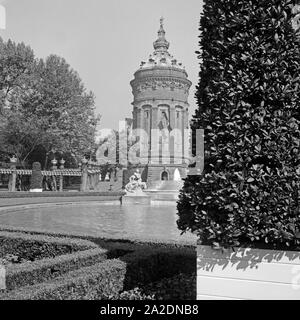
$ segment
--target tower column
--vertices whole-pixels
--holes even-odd
[[[170,161],[173,165],[175,159],[176,155],[175,156],[176,150],[175,146],[176,144],[176,132],[173,130],[176,129],[176,110],[175,103],[172,103],[170,106],[170,125],[172,132],[171,130],[170,141]]]
[[[158,106],[155,104],[153,104],[151,110],[152,115],[151,130],[151,147],[150,145],[151,150],[150,163],[154,164],[158,164],[159,162],[159,139],[158,120]]]
[[[151,109],[152,114],[151,118],[152,120],[151,127],[152,129],[156,129],[158,126],[158,107],[157,105],[153,105]]]
[[[176,113],[175,106],[173,103],[170,107],[170,126],[172,130],[175,128],[176,120]]]
[[[181,128],[182,134],[182,156],[181,160],[182,158],[182,163],[184,163],[184,154],[185,148],[184,150],[185,144],[185,137],[184,132],[186,128],[186,120],[187,116],[185,108],[183,108],[182,111],[182,130]]]
[[[138,108],[135,106],[133,110],[133,129],[137,129],[138,127]]]
[[[189,129],[189,121],[188,117],[189,115],[187,107],[184,112],[184,129]]]
[[[137,129],[141,129],[142,127],[142,112],[141,108],[137,108]]]

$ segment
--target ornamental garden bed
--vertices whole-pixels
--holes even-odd
[[[94,239],[94,241],[78,238],[52,236],[44,234],[32,234],[28,232],[7,231],[0,231],[0,239],[5,245],[1,252],[2,258],[6,254],[12,254],[13,248],[20,248],[14,253],[26,260],[18,263],[7,263],[6,268],[6,289],[0,293],[0,300],[54,300],[109,299],[171,299],[175,297],[179,299],[196,299],[195,286],[190,287],[191,282],[195,279],[196,263],[195,265],[196,255],[194,247],[154,243],[139,243],[123,240],[119,241],[106,239]]]
[[[8,254],[16,255],[23,259],[32,261],[44,258],[49,258],[64,254],[72,253],[77,251],[89,249],[98,247],[95,244],[87,240],[81,239],[74,239],[63,237],[56,237],[40,234],[34,234],[19,232],[0,231],[0,258],[1,258]]]

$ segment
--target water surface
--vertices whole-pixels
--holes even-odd
[[[42,207],[21,208],[13,212],[0,212],[0,224],[37,230],[43,230],[66,233],[83,234],[100,237],[123,238],[144,240],[148,240],[152,239],[157,240],[195,243],[195,238],[190,232],[181,236],[176,224],[178,217],[176,213],[176,204],[172,205],[157,206],[135,205],[126,206],[96,203],[79,203],[75,204],[67,204],[53,205]]]

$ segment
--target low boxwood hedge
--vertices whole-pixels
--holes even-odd
[[[32,262],[27,262],[6,267],[6,286],[7,290],[11,290],[19,288],[23,286],[36,284],[55,278],[73,270],[99,263],[107,258],[107,251],[100,248],[96,248],[64,255],[58,256],[54,258],[48,258],[39,260]]]
[[[126,263],[127,267],[124,288],[126,290],[145,285],[162,279],[171,277],[179,273],[186,273],[188,274],[196,272],[196,253],[194,249],[180,248],[149,248],[138,249],[131,253],[119,258]]]
[[[188,274],[183,274],[181,273],[169,278],[164,278],[161,280],[147,285],[142,288],[137,287],[133,289],[121,292],[116,295],[109,297],[109,300],[196,300],[196,273]]]
[[[126,272],[126,264],[120,260],[115,259],[109,260],[76,270],[47,282],[42,283],[30,286],[23,287],[17,290],[9,291],[8,293],[0,295],[0,299],[5,300],[83,300],[106,299],[109,295],[114,295],[123,290],[123,285]]]
[[[110,238],[98,236],[98,237],[93,236],[82,233],[48,231],[48,230],[17,227],[6,225],[0,225],[0,231],[13,232],[20,232],[33,235],[45,235],[55,237],[64,237],[78,239],[83,239],[91,241],[97,244],[101,247],[109,249],[119,249],[120,247],[125,248],[129,250],[134,250],[139,247],[142,248],[148,247],[153,248],[155,247],[160,248],[183,248],[195,250],[196,246],[196,241],[183,241],[169,240],[165,241],[161,239],[143,239],[143,240],[134,238],[122,237],[122,235],[113,236]]]
[[[196,300],[196,272],[189,274],[180,273],[172,277],[163,279],[154,283],[152,283],[143,288],[142,294],[146,297],[153,297],[157,300]]]
[[[81,300],[88,299],[107,299],[118,296],[120,292],[137,287],[142,287],[150,283],[182,273],[189,274],[195,272],[196,268],[196,258],[194,250],[160,248],[149,248],[140,249],[122,256],[118,259],[107,260],[101,263],[97,263],[92,266],[69,272],[52,280],[37,284],[20,288],[16,290],[9,291],[0,297],[2,299],[11,299],[15,300],[24,299],[45,299],[49,300],[53,299],[62,300],[77,299]]]
[[[97,245],[87,240],[81,239],[67,238],[61,237],[53,237],[45,235],[35,235],[26,233],[18,232],[0,231],[0,258],[8,254],[13,254],[19,256],[24,259],[29,260],[35,260],[45,258],[53,257],[82,250],[85,250],[98,247]]]
[[[70,244],[73,240],[75,244],[88,247],[86,251],[80,251],[65,255],[58,256],[53,259],[43,259],[12,266],[7,269],[7,292],[0,294],[0,299],[62,299],[66,300],[73,299],[110,299],[116,297],[134,299],[151,299],[151,295],[136,293],[133,288],[143,288],[152,283],[158,283],[164,279],[173,277],[181,273],[188,276],[196,272],[196,254],[194,246],[181,245],[177,243],[172,244],[155,242],[147,243],[122,239],[108,239],[88,237],[84,240],[77,236],[72,239],[64,237],[60,239],[55,232],[55,237],[28,230],[24,233],[16,232],[16,228],[7,229],[6,231],[0,231],[0,235],[6,235],[13,239],[49,239],[49,243],[55,239],[60,243]],[[175,280],[174,286],[179,290]],[[112,260],[102,260],[106,258]]]

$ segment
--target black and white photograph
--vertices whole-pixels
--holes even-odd
[[[169,316],[187,315],[199,318],[207,300],[215,300],[216,309],[221,300],[300,300],[300,0],[66,0],[0,0],[0,308],[10,301],[22,300],[97,301],[97,317]],[[129,300],[139,300],[143,309],[127,304]]]

